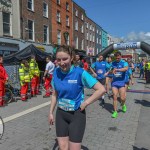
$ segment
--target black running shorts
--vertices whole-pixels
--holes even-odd
[[[103,85],[105,85],[106,81],[106,78],[101,78],[103,79],[98,79],[99,82]]]
[[[81,143],[82,141],[85,129],[86,121],[86,115],[85,110],[81,112],[80,109],[79,109],[75,111],[65,111],[59,108],[57,108],[56,115],[56,133],[57,137],[66,137],[68,136],[70,141],[76,143]]]

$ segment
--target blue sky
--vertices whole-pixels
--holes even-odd
[[[76,3],[86,10],[87,16],[97,23],[98,24],[111,35],[117,37],[123,37],[131,40],[131,41],[136,39],[143,38],[150,40],[150,0],[74,0]]]

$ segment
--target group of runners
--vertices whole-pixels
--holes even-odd
[[[77,55],[75,56],[71,48],[64,46],[58,48],[56,54],[56,58],[58,66],[54,71],[52,80],[51,85],[52,83],[53,91],[51,101],[49,116],[49,121],[52,126],[55,121],[56,129],[56,133],[59,146],[60,150],[69,150],[67,149],[76,150],[81,150],[81,144],[85,129],[86,121],[86,115],[85,108],[89,106],[89,105],[97,100],[100,100],[100,105],[105,106],[105,96],[106,94],[110,95],[110,88],[112,89],[113,103],[114,111],[113,109],[112,118],[118,118],[117,105],[117,99],[119,94],[122,107],[122,111],[125,113],[127,111],[127,107],[125,103],[126,99],[126,91],[129,84],[133,84],[132,71],[132,64],[131,59],[123,60],[120,52],[116,52],[114,56],[115,56],[115,61],[112,61],[112,58],[109,56],[106,62],[101,54],[100,56],[99,54],[98,61],[94,62],[90,67],[90,73],[86,71],[83,67],[82,62]],[[95,90],[91,96],[85,99],[84,92],[84,87],[91,88]],[[56,119],[54,116],[54,112],[56,105],[57,106],[56,115]]]
[[[110,90],[111,88],[113,99],[113,105],[114,109],[112,114],[112,118],[118,118],[117,105],[117,99],[119,94],[122,107],[122,111],[125,113],[127,111],[127,107],[125,103],[126,99],[126,91],[129,84],[133,84],[132,69],[132,64],[131,59],[123,60],[120,52],[116,52],[114,56],[115,56],[115,61],[112,61],[112,59],[109,55],[106,62],[101,54],[100,56],[99,54],[98,61],[94,62],[90,67],[91,75],[83,66],[83,62],[79,58],[78,54],[75,54],[71,48],[66,46],[61,46],[57,49],[56,56],[56,66],[53,73],[50,77],[52,88],[53,88],[52,93],[50,109],[49,114],[49,122],[51,126],[55,122],[57,138],[60,150],[69,150],[67,149],[76,150],[80,150],[86,124],[86,113],[85,108],[89,106],[89,105],[97,100],[100,100],[100,105],[104,107],[105,105],[105,94],[111,95]],[[92,95],[85,99],[84,92],[84,87],[91,88],[95,90]],[[47,57],[47,66],[44,73],[43,79],[45,80],[45,78],[51,69],[48,65],[50,61]],[[56,116],[54,118],[54,110],[57,105]]]
[[[110,55],[105,62],[102,55],[99,55],[99,60],[92,64],[90,69],[95,78],[103,85],[106,87],[106,94],[114,96],[113,97],[113,106],[114,110],[112,114],[113,119],[118,117],[117,106],[118,93],[119,94],[122,107],[122,111],[125,113],[127,111],[127,107],[125,103],[126,99],[126,90],[131,86],[129,85],[134,83],[133,80],[132,70],[134,69],[134,66],[130,58],[126,59],[128,60],[123,60],[121,54],[121,52],[116,52],[114,56],[115,56],[115,61],[112,61],[112,57]],[[105,103],[104,98],[104,94],[101,99],[100,106],[101,104],[104,108]],[[112,91],[112,93],[110,93],[110,88]]]

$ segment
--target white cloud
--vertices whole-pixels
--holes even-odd
[[[149,36],[150,36],[150,32],[148,32],[144,35]]]
[[[123,37],[123,40],[126,42],[132,42],[130,41],[134,42],[138,42],[143,41],[150,44],[150,32],[143,32],[135,33],[137,32],[132,32],[128,34],[127,37]]]

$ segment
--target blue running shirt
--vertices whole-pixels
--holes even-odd
[[[117,71],[116,74],[114,74],[112,82],[112,85],[123,86],[125,83],[125,79],[126,75],[125,77],[126,72]],[[120,60],[120,62],[115,61],[112,63],[112,67],[118,69],[125,68],[123,67],[128,67],[128,63],[123,60]]]
[[[98,81],[94,78],[87,72],[83,69],[79,67],[76,67],[72,66],[69,72],[66,73],[62,72],[60,68],[55,69],[54,73],[53,74],[53,78],[51,83],[54,89],[56,90],[57,94],[58,107],[66,111],[74,111],[78,109],[83,101],[84,101],[84,86],[86,86],[88,88],[92,88]]]
[[[94,63],[91,65],[92,70],[93,69],[95,69],[97,76],[98,81],[100,79],[101,79],[105,78],[104,74],[106,73],[108,68],[109,68],[109,66],[107,62],[103,61],[99,62],[101,61],[98,61]]]

